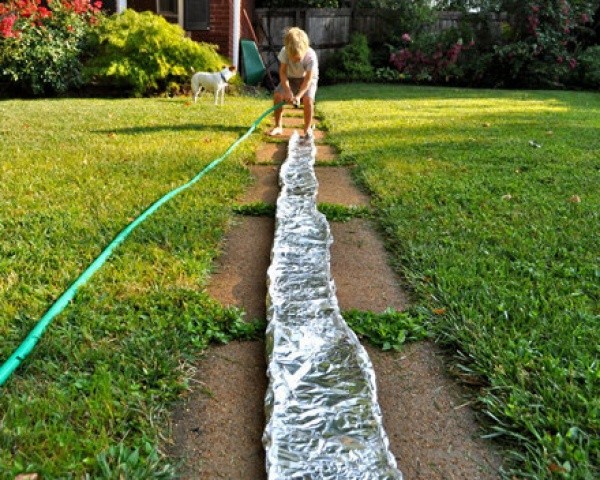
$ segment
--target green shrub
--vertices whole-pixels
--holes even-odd
[[[328,64],[328,68],[325,71],[325,79],[332,82],[349,81],[368,81],[372,80],[373,74],[373,68],[370,61],[370,50],[367,41],[367,37],[363,34],[353,34],[348,45],[335,54]]]
[[[587,87],[598,89],[600,89],[600,45],[598,45],[587,48],[579,58],[582,75],[582,84]]]
[[[147,11],[139,13],[129,9],[121,14],[112,16],[101,23],[94,40],[96,53],[86,65],[84,71],[89,82],[129,89],[137,96],[173,89],[173,84],[181,84],[189,80],[192,71],[219,71],[228,60],[217,53],[217,46],[193,41],[185,36],[183,29],[177,25],[171,24],[162,17]]]
[[[375,69],[374,75],[375,81],[385,83],[389,83],[398,82],[404,79],[405,77],[396,70],[389,67],[383,67]]]

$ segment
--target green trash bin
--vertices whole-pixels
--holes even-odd
[[[251,40],[241,39],[241,49],[243,70],[243,74],[242,76],[244,81],[247,85],[256,86],[262,81],[266,71],[266,69],[255,42]]]

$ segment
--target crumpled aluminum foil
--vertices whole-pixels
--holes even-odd
[[[312,136],[307,141],[294,132],[289,143],[288,156],[280,171],[281,191],[277,201],[276,225],[271,264],[268,271],[268,307],[267,348],[269,384],[265,401],[267,423],[263,436],[266,453],[266,466],[269,480],[314,479],[403,479],[390,450],[387,436],[383,428],[381,411],[377,401],[374,371],[367,353],[340,314],[330,267],[330,246],[333,241],[328,223],[316,207],[317,183],[314,168],[316,150]]]

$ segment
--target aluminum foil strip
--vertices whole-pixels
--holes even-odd
[[[312,136],[306,141],[294,133],[290,139],[287,158],[280,170],[281,191],[277,201],[276,226],[268,277],[267,313],[269,322],[267,329],[267,348],[269,384],[265,401],[267,423],[263,437],[266,454],[267,473],[270,480],[313,479],[403,479],[390,450],[387,436],[383,428],[381,411],[377,401],[374,371],[367,353],[340,314],[330,267],[330,246],[333,241],[328,223],[316,207],[318,185],[314,170],[316,150]]]

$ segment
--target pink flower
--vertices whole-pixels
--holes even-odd
[[[529,33],[533,34],[536,33],[537,28],[539,27],[540,21],[538,17],[534,15],[530,15],[528,16],[527,17],[528,27]]]
[[[557,58],[557,62],[558,64],[562,64],[564,61],[564,57],[562,56],[558,56]]]
[[[52,11],[44,7],[39,7],[38,12],[40,18],[48,18],[52,17]]]
[[[462,48],[462,42],[457,42],[447,51],[446,55],[450,63],[456,63],[457,60]]]
[[[407,33],[404,33],[401,38],[404,42],[408,43],[412,42],[411,36]]]
[[[569,67],[572,71],[573,70],[576,68],[577,64],[577,60],[575,58],[571,58],[569,61]]]
[[[4,38],[8,38],[17,37],[16,32],[13,31],[14,24],[16,20],[16,15],[12,14],[5,17],[0,20],[0,36]]]
[[[585,24],[589,22],[590,21],[590,17],[587,14],[583,13],[585,14],[581,14],[580,20],[582,24]]]

